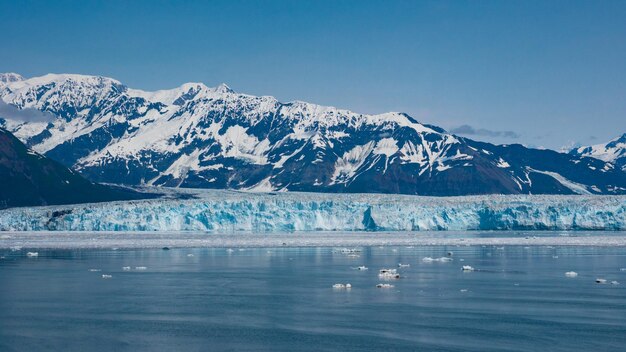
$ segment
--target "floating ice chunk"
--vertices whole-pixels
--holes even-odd
[[[361,255],[354,253],[350,253],[352,254],[348,254],[347,257],[352,258],[359,258],[360,256]]]
[[[345,284],[339,283],[337,283],[332,286],[333,289],[351,289],[351,287],[352,287],[350,283]]]
[[[619,282],[614,280],[615,281],[611,281],[611,284],[614,285],[619,285],[620,283]]]
[[[553,259],[557,259],[560,257],[557,255],[553,255],[552,257]]]
[[[233,253],[234,251],[234,250],[230,248],[225,251],[228,253]]]
[[[351,289],[352,287],[353,286],[349,283],[346,284],[346,289]]]
[[[567,277],[574,278],[572,277],[577,277],[578,275],[578,273],[573,271],[569,271],[565,273],[565,276]]]
[[[359,270],[363,271],[368,270],[368,267],[364,266],[361,266],[357,267],[357,270]]]
[[[130,266],[126,266],[121,269],[124,271],[130,271],[131,269],[131,267]]]
[[[463,265],[465,266],[462,266],[462,271],[467,271],[465,272],[474,271],[476,270],[471,266],[467,265]]]
[[[27,257],[38,257],[39,253],[37,252],[27,252]]]
[[[194,254],[189,253],[188,255],[187,253],[187,257],[194,257]]]
[[[620,268],[620,271],[626,271],[626,268]]]
[[[400,268],[405,268],[410,267],[410,264],[405,264],[399,263],[398,266]]]
[[[111,279],[112,277],[112,275],[104,274],[102,275],[102,279]]]
[[[460,289],[460,292],[466,292],[469,290],[465,289]]]
[[[428,262],[426,263],[433,262],[450,262],[454,259],[447,257],[434,258],[430,257],[426,257],[421,260],[424,262]]]
[[[396,269],[382,269],[380,270],[379,271],[379,278],[384,279],[399,279],[400,277],[400,275],[398,274]]]
[[[92,272],[100,272],[101,270],[102,269],[92,268],[87,271]]]
[[[134,270],[145,270],[148,268],[144,266],[138,266],[134,268],[136,269]]]
[[[602,278],[596,278],[595,282],[599,284],[606,284],[607,282],[607,280]]]
[[[390,284],[384,283],[380,283],[375,286],[378,288],[383,288],[385,289],[392,288],[395,286]]]
[[[342,248],[340,251],[340,253],[346,254],[353,253],[360,253],[361,251],[360,249],[352,248],[354,249]]]

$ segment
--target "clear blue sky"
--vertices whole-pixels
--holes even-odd
[[[258,95],[272,95],[284,101],[297,99],[369,113],[404,111],[423,121],[451,129],[466,125],[462,130],[481,133],[473,138],[556,148],[571,142],[600,143],[626,131],[626,1],[227,1],[70,1],[0,1],[0,71],[32,76],[53,72],[95,74],[113,77],[132,87],[150,90],[170,88],[188,81],[200,81],[212,86],[224,82],[237,91]]]

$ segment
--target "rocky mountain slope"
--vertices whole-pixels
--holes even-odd
[[[95,184],[87,180],[75,172],[27,148],[16,138],[4,129],[0,129],[0,209],[8,207],[59,204],[66,204],[120,200],[152,197],[124,189]]]

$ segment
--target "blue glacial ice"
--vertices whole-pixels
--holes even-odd
[[[219,233],[244,232],[341,231],[509,230],[626,230],[626,196],[585,196],[505,195],[456,197],[429,197],[369,194],[264,193],[253,193],[230,191],[206,191],[188,190],[180,191],[196,198],[184,199],[170,195],[164,199],[75,205],[7,209],[0,211],[0,230],[9,231],[200,231]]]

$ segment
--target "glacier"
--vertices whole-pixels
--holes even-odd
[[[0,211],[0,230],[5,231],[194,231],[216,233],[255,232],[260,233],[314,231],[426,231],[507,230],[599,230],[626,231],[626,196],[577,195],[573,196],[549,195],[502,195],[447,197],[433,197],[375,194],[335,194],[290,192],[266,193],[214,190],[167,190],[165,196],[159,199],[6,209]]]

